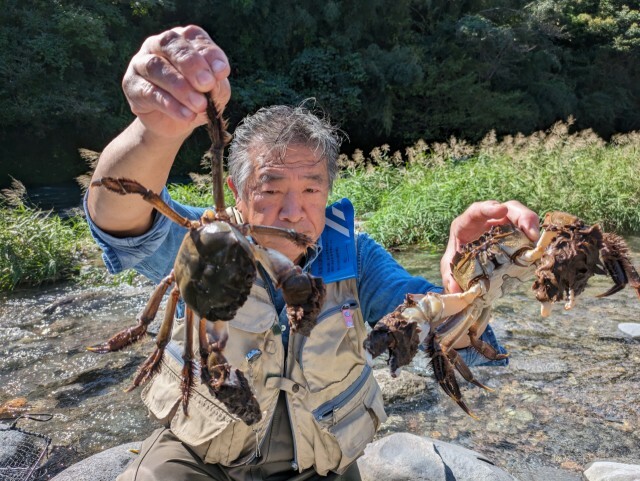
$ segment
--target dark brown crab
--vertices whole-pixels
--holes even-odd
[[[138,319],[138,325],[119,332],[104,343],[90,347],[91,351],[102,353],[119,350],[141,339],[157,313],[161,301],[170,286],[176,283],[169,296],[164,319],[156,339],[156,348],[139,369],[130,390],[148,381],[160,368],[165,348],[171,337],[176,306],[181,296],[186,304],[185,320],[186,334],[181,388],[183,408],[186,414],[194,381],[193,376],[194,366],[193,357],[194,313],[198,318],[198,330],[201,380],[228,409],[250,426],[261,419],[260,407],[243,373],[229,365],[223,353],[228,337],[227,321],[231,320],[247,299],[257,273],[257,263],[261,265],[282,290],[292,331],[308,336],[314,325],[324,298],[325,290],[321,279],[304,273],[287,258],[277,251],[259,246],[247,237],[255,234],[277,236],[305,247],[312,244],[313,240],[292,230],[266,226],[243,224],[232,224],[224,206],[222,158],[224,147],[230,137],[226,130],[226,123],[218,112],[214,103],[209,97],[207,110],[209,134],[213,144],[204,157],[212,164],[215,211],[206,211],[199,221],[189,220],[178,214],[157,195],[134,180],[108,177],[93,181],[91,187],[103,187],[120,195],[139,194],[158,211],[188,229],[180,248],[172,272],[157,286]],[[207,321],[213,329],[207,330]]]
[[[489,321],[492,302],[508,292],[510,288],[532,276],[536,276],[533,288],[541,304],[541,315],[549,315],[552,303],[567,298],[566,310],[574,306],[576,296],[582,293],[588,279],[595,274],[607,274],[614,280],[614,286],[599,297],[607,296],[619,291],[627,284],[632,285],[640,298],[640,277],[629,260],[627,246],[622,238],[614,234],[603,233],[598,225],[589,226],[573,215],[560,212],[551,212],[545,216],[541,238],[535,246],[520,230],[510,225],[496,226],[475,241],[462,247],[454,258],[452,269],[454,278],[465,291],[459,294],[445,294],[407,295],[404,303],[378,323],[365,341],[365,348],[373,358],[388,350],[390,367],[394,376],[399,367],[408,364],[422,344],[431,358],[435,377],[444,391],[466,412],[475,417],[464,402],[455,375],[455,369],[469,382],[488,389],[476,379],[452,346],[463,336],[468,335],[472,347],[489,359],[502,359],[507,357],[479,339],[478,332]]]

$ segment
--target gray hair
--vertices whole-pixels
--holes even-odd
[[[339,148],[344,136],[343,132],[324,117],[320,117],[305,107],[305,102],[296,107],[279,105],[262,108],[252,115],[248,116],[237,126],[229,149],[228,164],[229,174],[235,185],[241,198],[245,199],[247,184],[255,168],[253,161],[257,156],[264,156],[270,161],[282,161],[289,145],[305,145],[318,153],[320,158],[326,161],[329,178],[329,188],[331,189],[338,170],[338,162]]]

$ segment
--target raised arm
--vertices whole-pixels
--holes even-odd
[[[225,54],[199,26],[178,27],[146,39],[141,48],[133,57],[123,78],[123,90],[136,119],[104,149],[94,174],[94,180],[105,176],[135,179],[151,190],[159,192],[165,184],[178,151],[184,141],[196,127],[206,123],[206,93],[210,92],[219,107],[225,106],[230,98],[229,64]],[[136,196],[120,196],[104,189],[90,189],[87,206],[93,220],[103,231],[122,237],[140,235],[148,230],[152,222],[152,206]]]

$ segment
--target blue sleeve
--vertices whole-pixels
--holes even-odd
[[[361,308],[365,321],[372,325],[403,302],[407,293],[443,292],[442,288],[433,284],[421,276],[411,276],[385,249],[366,234],[359,234],[357,238],[358,284],[358,295],[360,299]],[[508,364],[508,359],[494,361],[488,359],[479,353],[472,347],[457,350],[468,366],[490,365],[495,366],[504,366]],[[501,353],[507,352],[499,343],[491,327],[488,326],[480,338]]]
[[[358,295],[360,299],[361,308],[365,321],[372,325],[385,315],[392,311],[403,302],[407,293],[425,293],[429,291],[442,292],[442,288],[431,283],[422,277],[409,274],[383,247],[366,234],[358,234],[357,241]]]
[[[468,347],[466,348],[456,350],[468,367],[469,366],[507,366],[509,362],[508,358],[500,360],[491,360],[485,357],[472,347]],[[487,325],[486,329],[479,339],[489,344],[501,354],[506,354],[507,350],[499,343],[491,326]]]
[[[153,224],[147,232],[139,236],[118,238],[103,231],[92,221],[87,208],[85,195],[84,207],[91,234],[98,245],[103,251],[102,258],[109,272],[113,274],[132,268],[156,283],[170,273],[176,256],[186,232],[185,228],[173,222],[166,217],[156,212]],[[190,219],[199,219],[206,209],[185,206],[172,200],[166,188],[160,194],[162,199],[181,215]]]

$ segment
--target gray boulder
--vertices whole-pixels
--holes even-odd
[[[137,456],[129,451],[132,449],[139,449],[142,442],[134,442],[111,448],[89,457],[71,466],[64,471],[55,476],[51,481],[114,481],[118,475],[122,473],[126,467]]]
[[[494,465],[482,454],[448,443],[406,433],[395,433],[368,445],[363,456],[357,461],[363,481],[445,481],[453,479],[457,481],[518,481],[513,477]],[[141,443],[129,443],[106,450],[83,460],[55,476],[51,481],[114,481],[117,477],[135,457],[129,450],[139,448]]]
[[[455,445],[407,433],[394,433],[368,445],[363,456],[358,460],[362,481],[447,481],[453,479],[457,481],[518,481],[503,470],[493,465],[490,460],[481,454]]]
[[[588,481],[636,481],[640,480],[640,465],[626,464],[614,462],[602,461],[598,461],[588,464],[583,474],[584,478]]]

